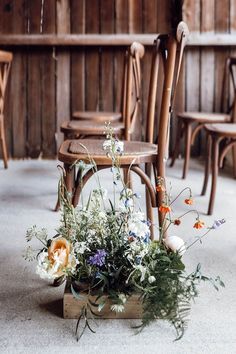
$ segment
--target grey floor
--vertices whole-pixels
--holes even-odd
[[[127,320],[100,320],[96,334],[86,332],[78,344],[75,340],[74,335],[76,320],[63,320],[62,315],[62,306],[63,286],[55,289],[35,275],[35,264],[24,261],[22,253],[26,246],[25,233],[28,227],[36,224],[40,227],[47,227],[52,236],[61,215],[52,211],[56,198],[58,174],[55,161],[26,161],[11,161],[8,170],[0,169],[0,311],[0,353],[109,353],[122,353],[131,354],[154,353],[197,354],[212,353],[227,354],[236,353],[236,194],[235,181],[230,174],[221,176],[218,181],[218,192],[214,217],[206,217],[208,197],[199,197],[204,167],[198,162],[191,160],[191,169],[187,181],[181,181],[181,160],[174,169],[168,169],[168,179],[171,183],[173,197],[184,187],[188,185],[192,188],[198,210],[209,225],[216,219],[224,217],[228,222],[220,229],[211,233],[205,241],[190,250],[184,257],[188,269],[192,270],[200,261],[204,273],[212,275],[220,275],[227,286],[218,293],[206,283],[201,287],[199,296],[192,308],[188,329],[182,341],[174,342],[175,334],[174,329],[164,322],[158,321],[136,336],[131,326],[135,322]],[[197,234],[192,228],[193,219],[188,216],[182,226],[171,231],[190,242]],[[185,208],[182,201],[177,201],[175,208],[177,214],[182,212]],[[105,173],[102,178],[106,186],[110,175]],[[137,190],[143,192],[136,181]]]

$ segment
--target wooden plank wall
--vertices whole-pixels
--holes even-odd
[[[230,55],[236,55],[236,51],[234,47],[218,46],[220,47],[203,46],[205,47],[188,47],[186,51],[185,64],[183,69],[179,95],[176,104],[178,110],[185,110],[215,112],[226,111],[233,96],[233,91],[230,81],[226,81],[223,98],[223,108],[222,105],[222,90],[225,59]],[[183,19],[187,22],[191,32],[204,33],[235,33],[236,27],[236,4],[235,0],[222,0],[218,1],[212,0],[185,0],[183,4]],[[205,145],[204,133],[203,131],[195,143],[192,152],[196,155],[200,154]]]
[[[61,140],[59,129],[60,123],[70,117],[72,111],[79,110],[95,110],[99,109],[110,110],[119,110],[121,103],[121,85],[124,47],[51,47],[18,46],[7,48],[13,51],[14,57],[6,106],[6,120],[8,148],[11,157],[53,158],[56,154],[56,149]],[[172,0],[69,0],[0,0],[0,34],[29,34],[80,33],[153,33],[170,31],[170,17]],[[150,48],[147,53],[143,66],[144,70],[143,79],[144,86],[143,93],[143,110],[140,123],[135,133],[135,137],[140,137],[144,129],[148,84],[149,80]]]

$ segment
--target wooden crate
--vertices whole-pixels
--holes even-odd
[[[127,301],[125,305],[125,311],[120,313],[115,312],[110,310],[111,302],[112,301],[108,301],[104,307],[101,312],[98,312],[96,308],[95,308],[94,312],[98,314],[100,318],[107,319],[140,319],[142,316],[142,308],[140,300],[138,295],[132,295]],[[80,317],[82,307],[84,306],[86,300],[80,300],[75,298],[71,292],[70,287],[66,285],[63,300],[63,317],[67,319],[76,319]],[[90,296],[91,302],[95,302],[97,296]]]

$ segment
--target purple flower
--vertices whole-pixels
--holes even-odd
[[[89,264],[101,267],[105,262],[105,258],[107,254],[105,250],[97,250],[97,251],[94,255],[89,257],[89,261],[88,262]]]
[[[218,228],[227,221],[224,219],[218,219],[220,220],[215,220],[211,228],[213,229],[217,229]]]

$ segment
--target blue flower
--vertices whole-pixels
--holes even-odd
[[[93,255],[95,256],[90,256],[89,259],[88,263],[92,265],[98,266],[101,267],[105,262],[105,258],[107,254],[105,250],[97,250],[97,252]]]
[[[149,243],[150,239],[150,233],[148,233],[150,232],[146,233],[144,238],[143,241],[145,243]]]
[[[213,229],[217,229],[218,228],[227,221],[224,219],[218,219],[220,220],[215,220],[211,228]]]

